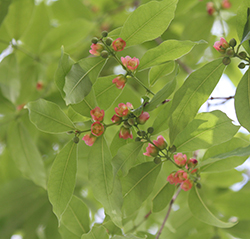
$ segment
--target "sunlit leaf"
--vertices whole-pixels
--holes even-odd
[[[221,228],[227,228],[232,227],[236,224],[234,223],[228,222],[224,222],[219,219],[211,212],[202,199],[197,188],[197,187],[194,186],[191,190],[189,194],[188,201],[189,207],[193,215],[198,219],[210,225]]]
[[[57,217],[60,223],[62,215],[66,209],[72,197],[75,186],[76,179],[77,161],[77,145],[71,140],[59,153],[56,157],[54,161],[51,169],[49,178],[48,183],[48,193],[49,199],[53,207],[53,210]]]
[[[66,132],[71,130],[75,130],[75,127],[71,120],[68,117],[60,108],[57,104],[41,99],[38,100],[33,102],[31,102],[27,104],[27,109],[28,107],[30,115],[30,119],[37,127],[37,128],[48,133],[61,133]]]
[[[132,13],[127,20],[124,25],[121,31],[120,37],[127,42],[127,46],[139,44],[146,41],[152,40],[158,37],[165,31],[172,20],[174,16],[174,12],[177,4],[177,0],[165,0],[160,2],[153,1],[148,3],[141,6]]]

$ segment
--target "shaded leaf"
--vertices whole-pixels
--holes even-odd
[[[75,127],[73,123],[68,117],[60,108],[57,104],[47,101],[43,99],[39,99],[39,100],[33,102],[29,102],[27,105],[29,112],[31,122],[36,125],[37,128],[45,132],[50,133],[61,133],[66,132],[71,130],[75,130]]]
[[[83,234],[81,238],[82,239],[109,239],[109,236],[106,230],[103,226],[94,226],[88,234]]]
[[[13,159],[15,162],[18,168],[23,174],[25,176],[30,179],[35,183],[40,186],[46,189],[46,173],[42,158],[40,154],[34,141],[30,135],[28,131],[22,124],[17,122],[13,122],[9,127],[8,138],[8,146]]]
[[[236,224],[234,223],[228,222],[224,222],[217,218],[208,208],[203,201],[198,191],[197,187],[194,186],[190,191],[188,199],[188,204],[191,211],[194,216],[198,219],[210,225],[221,228],[227,228],[232,227]]]
[[[172,106],[170,111],[170,115],[171,115],[169,124],[170,130],[170,139],[172,145],[176,137],[186,126],[195,116],[197,112],[201,106],[208,98],[217,84],[222,74],[225,67],[220,58],[205,65],[191,74],[189,76],[184,83],[180,88],[175,94],[173,99]]]
[[[62,215],[66,209],[72,197],[74,191],[76,179],[77,161],[77,145],[71,140],[59,153],[56,157],[53,163],[50,173],[48,183],[48,193],[49,199],[53,207],[53,210],[57,217],[60,223]]]
[[[8,12],[9,6],[12,2],[11,0],[1,0],[0,3],[0,25],[1,25],[4,19]]]
[[[236,134],[240,127],[239,126],[235,126],[225,113],[223,113],[220,111],[215,111],[207,113],[201,113],[196,116],[194,120],[190,122],[182,132],[177,135],[173,144],[177,147],[177,151],[180,152],[194,151],[198,149],[205,149],[229,140]]]
[[[250,39],[250,8],[247,8],[247,19],[246,23],[244,27],[244,31],[242,37],[241,43],[242,43]]]
[[[146,41],[152,40],[158,37],[165,31],[172,20],[174,16],[175,8],[176,8],[177,0],[166,0],[159,2],[153,1],[143,5],[136,9],[129,17],[126,21],[121,31],[120,37],[125,40],[128,46],[139,44]]]
[[[121,179],[123,195],[124,199],[123,208],[124,216],[126,217],[136,212],[140,208],[142,204],[147,198],[150,194],[155,184],[156,179],[159,173],[161,168],[161,164],[156,164],[153,162],[147,162],[138,165],[130,169],[130,170],[126,177]]]

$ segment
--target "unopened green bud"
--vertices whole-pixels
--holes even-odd
[[[106,50],[103,50],[100,55],[102,56],[100,57],[107,58],[108,58],[109,54]]]
[[[155,157],[154,159],[154,163],[157,164],[161,163],[161,158],[159,157]]]
[[[135,126],[135,119],[133,118],[129,118],[128,121],[129,125],[133,126],[134,124]]]
[[[242,62],[237,66],[239,67],[237,68],[244,69],[246,65],[244,65],[246,64]]]
[[[199,183],[197,183],[196,186],[198,189],[201,189],[202,185]]]
[[[245,59],[247,56],[246,52],[241,52],[238,54],[241,59]]]
[[[230,48],[227,48],[226,51],[226,55],[229,56],[233,56],[234,54],[234,50]]]
[[[128,121],[125,121],[123,124],[124,127],[127,128],[131,128],[131,126]]]
[[[73,142],[77,144],[79,142],[79,138],[76,136],[73,138]]]
[[[137,142],[141,141],[141,138],[140,137],[136,137],[135,140]]]
[[[108,32],[106,31],[104,31],[101,33],[103,37],[107,37],[108,36]]]
[[[148,133],[152,134],[154,132],[154,128],[153,127],[149,127],[147,130]]]
[[[146,132],[145,131],[141,131],[141,135],[142,137],[146,136]]]
[[[229,65],[231,63],[231,59],[228,57],[224,57],[222,61],[224,65]]]
[[[141,131],[137,131],[137,135],[140,136],[142,136]]]
[[[171,145],[173,146],[169,147],[169,151],[172,153],[176,152],[176,146],[175,145]]]
[[[93,37],[95,38],[92,38],[91,42],[94,44],[97,44],[99,40],[97,37]]]
[[[235,39],[233,38],[229,41],[229,45],[232,47],[235,47],[237,43]]]
[[[109,47],[112,43],[113,41],[113,39],[112,38],[108,37],[105,42]]]

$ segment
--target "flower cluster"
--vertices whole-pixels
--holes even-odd
[[[131,111],[133,110],[133,106],[131,103],[127,102],[126,104],[122,103],[120,103],[119,102],[118,107],[115,108],[115,112],[116,114],[111,118],[112,122],[117,124],[118,126],[122,121],[123,123],[123,124],[120,129],[119,136],[119,137],[124,139],[133,138],[132,131],[132,126],[134,126],[138,124],[144,124],[149,118],[150,117],[148,113],[146,112],[141,112],[140,116],[138,117],[135,116]]]
[[[87,134],[82,138],[88,146],[92,146],[96,140],[98,136],[102,135],[104,132],[104,126],[102,123],[104,116],[104,110],[102,110],[98,107],[96,107],[90,111],[90,115],[91,115],[93,121],[94,121],[91,126],[91,133]]]
[[[146,156],[153,157],[155,157],[158,155],[160,149],[161,150],[162,150],[166,148],[167,147],[167,143],[163,136],[161,135],[157,137],[157,140],[153,140],[153,144],[149,143],[145,153],[142,153]]]
[[[219,9],[216,9],[214,2],[208,2],[206,5],[206,9],[208,14],[211,15],[212,15],[217,11],[219,11]],[[228,9],[231,8],[231,4],[229,0],[222,0],[221,5],[220,3],[220,8],[224,9]]]
[[[167,178],[167,181],[171,184],[176,184],[174,185],[180,184],[180,187],[185,191],[187,191],[191,189],[193,185],[193,181],[190,177],[190,175],[197,173],[197,169],[195,168],[198,163],[197,159],[191,158],[188,161],[186,155],[181,153],[176,153],[178,154],[174,155],[174,160],[175,162],[178,166],[184,168],[176,172],[172,172]]]

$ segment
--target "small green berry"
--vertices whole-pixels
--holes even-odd
[[[197,183],[196,186],[198,189],[201,189],[202,185],[199,183]]]
[[[231,59],[228,57],[224,57],[222,61],[224,65],[229,65],[231,63]]]
[[[155,157],[154,159],[154,163],[157,164],[161,163],[161,158],[159,157]]]
[[[108,32],[106,31],[104,31],[101,33],[103,37],[107,37],[108,36]]]
[[[73,142],[77,144],[79,142],[79,138],[76,136],[73,138]]]
[[[103,50],[100,55],[102,56],[100,57],[106,58],[104,59],[108,58],[109,54],[106,50]]]
[[[142,136],[141,131],[137,131],[137,135],[140,136]]]
[[[244,69],[246,65],[244,65],[246,64],[242,62],[237,66],[239,67],[237,68]]]
[[[175,145],[171,145],[173,146],[169,147],[169,151],[172,153],[176,152],[176,148],[177,149]]]
[[[146,136],[146,132],[145,131],[141,131],[141,135],[142,137]]]
[[[97,37],[93,37],[91,41],[93,44],[97,44],[99,40]]]
[[[229,56],[233,56],[234,54],[234,50],[230,48],[227,48],[226,51],[226,55]]]
[[[229,41],[229,45],[232,47],[235,47],[237,43],[235,39],[233,38]]]
[[[151,134],[154,132],[154,128],[153,127],[149,127],[147,130],[148,133]]]
[[[238,54],[241,59],[245,59],[247,56],[246,52],[242,52],[244,51],[241,52]]]
[[[105,42],[109,47],[112,43],[113,41],[113,39],[112,38],[108,37]]]
[[[140,137],[136,137],[135,140],[137,142],[141,141],[141,138]]]

